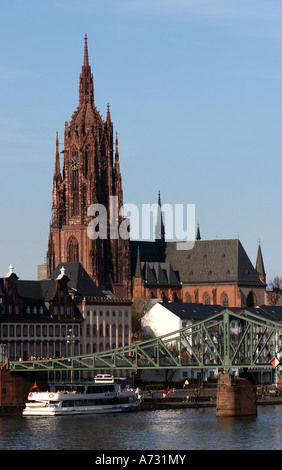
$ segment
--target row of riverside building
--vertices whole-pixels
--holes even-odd
[[[93,216],[89,214],[88,208],[97,203],[105,207],[108,215],[107,224],[113,219],[112,198],[116,198],[118,211],[123,205],[123,194],[117,133],[115,137],[108,104],[105,121],[95,106],[94,97],[94,81],[89,62],[87,36],[85,36],[83,63],[79,80],[79,103],[69,122],[65,121],[64,140],[64,149],[59,152],[59,137],[56,133],[55,169],[53,177],[52,216],[48,241],[46,264],[40,266],[38,280],[21,280],[11,266],[6,276],[0,279],[0,343],[8,346],[8,355],[11,360],[67,356],[88,354],[125,346],[131,343],[132,333],[132,302],[136,299],[142,299],[180,304],[221,305],[225,307],[254,307],[267,303],[266,290],[266,278],[261,248],[259,244],[255,268],[239,240],[201,240],[199,225],[193,249],[185,251],[177,250],[177,242],[166,240],[160,194],[158,198],[158,218],[156,224],[155,241],[135,241],[125,237],[90,237],[88,229],[93,221]],[[57,372],[54,380],[66,378],[63,373]],[[60,162],[60,153],[64,154],[63,169]],[[119,216],[118,225],[122,225],[124,219]],[[106,233],[111,232],[108,224]]]
[[[110,293],[100,291],[80,263],[67,263],[56,268],[50,279],[29,281],[20,280],[11,266],[7,275],[0,279],[0,333],[1,343],[7,345],[9,360],[28,360],[52,357],[62,357],[94,353],[125,346],[130,344],[132,332],[131,309],[132,302],[128,299],[116,299]],[[55,376],[50,375],[54,380],[67,379],[66,374],[57,372]]]

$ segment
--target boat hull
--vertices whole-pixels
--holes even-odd
[[[23,411],[23,416],[56,416],[79,415],[84,415],[99,414],[112,413],[133,412],[139,407],[139,403],[135,403],[133,404],[129,404],[117,405],[101,407],[96,406],[90,407],[68,408],[34,407],[26,407]]]

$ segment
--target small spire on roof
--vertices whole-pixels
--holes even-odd
[[[62,279],[66,274],[65,275],[66,271],[63,265],[60,269],[60,273],[58,277],[57,276],[56,280]]]
[[[197,228],[196,240],[201,240],[200,230],[199,227],[199,222]]]
[[[9,268],[9,272],[7,273],[6,277],[8,277],[13,273],[14,269],[14,267],[10,264]]]

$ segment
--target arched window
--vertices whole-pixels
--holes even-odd
[[[192,303],[192,297],[190,293],[187,293],[185,297],[185,302],[188,303]]]
[[[79,261],[79,246],[77,241],[75,237],[71,236],[68,241],[67,251],[68,255],[68,262],[75,262]]]
[[[252,291],[250,291],[247,297],[246,306],[249,307],[254,307],[256,303],[255,298],[254,292]]]
[[[224,292],[221,297],[221,305],[224,307],[228,307],[229,305],[229,299],[227,294],[225,293],[227,292]]]
[[[211,300],[210,295],[206,292],[203,297],[203,302],[205,305],[209,305],[211,304]]]

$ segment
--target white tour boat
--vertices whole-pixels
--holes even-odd
[[[94,382],[88,383],[72,384],[62,387],[58,390],[45,392],[30,392],[28,396],[28,400],[23,411],[23,416],[48,416],[86,414],[92,414],[114,412],[127,412],[136,410],[140,402],[139,398],[134,391],[123,388],[121,379],[116,379],[106,374],[99,374],[95,377]]]

